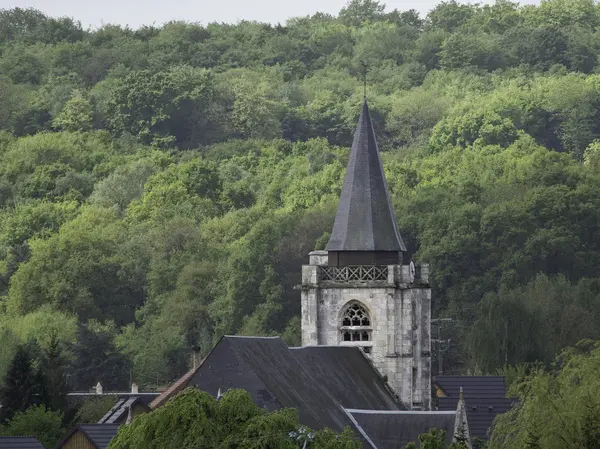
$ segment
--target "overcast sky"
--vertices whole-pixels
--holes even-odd
[[[288,18],[312,14],[319,11],[335,14],[346,4],[346,0],[99,0],[0,0],[0,9],[19,7],[23,8],[32,7],[40,10],[51,16],[69,16],[81,21],[84,27],[91,26],[96,27],[106,23],[116,23],[136,28],[141,25],[160,24],[173,20],[182,20],[206,24],[212,22],[236,22],[243,19],[283,24]],[[397,9],[401,10],[416,9],[425,15],[439,0],[389,0],[381,2],[387,5],[387,10]],[[538,0],[527,0],[521,3],[538,3]]]

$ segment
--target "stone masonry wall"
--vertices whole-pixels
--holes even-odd
[[[409,408],[419,408],[427,410],[431,408],[430,380],[431,348],[430,337],[431,291],[428,284],[428,266],[422,266],[416,273],[421,276],[412,282],[408,266],[389,266],[390,277],[388,282],[348,282],[344,284],[319,281],[318,267],[326,264],[326,252],[311,253],[311,265],[303,265],[302,288],[302,345],[337,345],[368,346],[372,348],[369,357],[381,374],[387,376],[389,385]],[[371,317],[372,339],[367,342],[344,342],[340,328],[345,309],[354,302],[359,302],[367,309]]]

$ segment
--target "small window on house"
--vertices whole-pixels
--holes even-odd
[[[354,342],[371,341],[371,321],[367,310],[360,304],[353,303],[346,310],[342,318],[341,328],[342,338],[343,342]]]

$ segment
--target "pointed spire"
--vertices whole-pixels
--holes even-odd
[[[383,168],[367,103],[365,98],[355,134],[347,170],[332,233],[326,249],[331,252],[394,252],[407,251],[397,228],[394,212],[389,195]]]
[[[219,400],[222,398],[222,393],[220,387],[218,390],[216,399]]]
[[[460,387],[459,400],[457,406],[456,415],[452,443],[460,443],[467,447],[467,449],[472,449],[472,445],[471,441],[464,396],[462,387]]]

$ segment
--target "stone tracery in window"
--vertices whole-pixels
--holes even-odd
[[[350,342],[371,341],[371,320],[367,311],[362,305],[355,303],[347,308],[342,318],[341,328],[342,336],[342,340],[346,342]]]

